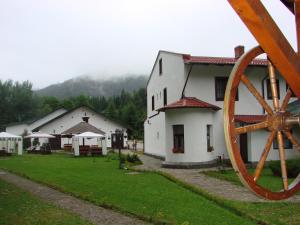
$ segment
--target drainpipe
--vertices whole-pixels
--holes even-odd
[[[185,96],[185,89],[190,75],[193,67],[193,65],[192,63],[186,79],[182,92],[181,98],[184,98]]]

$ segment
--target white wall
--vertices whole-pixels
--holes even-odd
[[[144,128],[145,152],[151,154],[164,157],[165,155],[165,117],[163,112],[155,116],[154,115],[158,113],[156,110],[163,107],[163,89],[167,87],[167,105],[180,99],[182,90],[184,85],[185,75],[185,71],[186,69],[183,62],[182,55],[160,51],[156,61],[153,68],[152,74],[147,86],[147,119],[144,124]],[[162,59],[163,65],[163,72],[160,76],[159,71],[159,63],[158,63],[160,59]],[[152,98],[153,94],[155,101],[155,108],[152,112]],[[148,118],[152,116],[155,117]]]
[[[149,154],[162,157],[165,157],[166,152],[165,151],[165,142],[166,138],[165,127],[165,116],[163,112],[162,111],[159,115],[145,121],[144,126],[144,144],[145,146],[144,151]]]
[[[186,69],[184,65],[182,55],[164,52],[162,51],[159,55],[157,61],[154,66],[152,74],[147,87],[147,112],[148,118],[157,112],[152,110],[151,99],[154,94],[155,100],[155,110],[159,109],[159,108],[163,107],[163,89],[167,87],[167,100],[168,104],[176,101],[180,99],[182,90],[184,85],[185,77],[185,71]],[[159,75],[159,67],[158,63],[159,59],[162,59],[163,65],[163,71],[162,75]]]
[[[216,129],[213,124],[213,116],[214,112],[210,110],[204,109],[179,109],[177,110],[170,110],[166,112],[166,163],[191,163],[208,162],[216,159],[218,155],[215,151],[207,152],[207,144],[206,129],[207,125],[212,125],[213,134]],[[172,148],[174,147],[173,138],[173,125],[184,125],[184,153],[173,153]],[[215,145],[219,140],[213,136],[211,145],[215,148]]]
[[[248,157],[249,161],[253,162],[257,162],[260,158],[263,150],[266,144],[267,139],[270,133],[265,131],[258,131],[248,134]],[[278,160],[279,158],[279,150],[273,148],[273,144],[272,143],[271,149],[268,155],[267,161],[272,160]],[[294,149],[285,149],[286,159],[290,159],[292,158],[299,157],[300,153]],[[299,141],[300,139],[299,128],[298,130],[294,130],[293,134]]]

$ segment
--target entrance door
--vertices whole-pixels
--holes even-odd
[[[124,146],[124,142],[123,138],[124,140],[123,134],[121,135],[119,140],[118,141],[117,136],[116,134],[112,134],[111,137],[112,148],[115,149],[117,149],[120,145],[123,150]]]
[[[52,150],[60,150],[61,148],[61,135],[54,134],[55,138],[51,138],[49,139],[49,143],[51,147]]]
[[[248,147],[247,140],[247,133],[243,133],[245,134],[241,134],[240,137],[240,153],[242,158],[244,162],[244,163],[248,163],[248,150],[247,145]]]

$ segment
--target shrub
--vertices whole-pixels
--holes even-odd
[[[126,156],[126,161],[132,163],[140,162],[140,160],[137,155],[138,154],[131,154],[133,155],[129,154]]]
[[[293,159],[289,160],[286,160],[286,162],[288,178],[293,178],[297,177],[300,172],[300,159]],[[269,167],[272,171],[272,173],[276,176],[282,177],[281,176],[281,168],[280,161],[273,161],[269,162]]]

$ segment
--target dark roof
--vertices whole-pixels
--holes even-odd
[[[241,122],[250,124],[257,123],[261,122],[266,119],[266,115],[235,115],[234,118],[235,118],[235,122]]]
[[[175,102],[158,109],[158,111],[164,111],[172,109],[185,108],[204,108],[211,109],[215,111],[222,109],[219,107],[206,102],[200,100],[194,97],[184,97],[178,101]]]
[[[58,108],[48,113],[38,117],[33,118],[23,121],[17,122],[13,122],[5,125],[7,126],[5,127],[12,126],[23,124],[29,125],[32,124],[37,121],[49,115],[58,110],[64,109],[67,110],[63,107],[59,107],[61,108]]]
[[[104,115],[95,111],[94,109],[89,106],[85,105],[80,105],[82,106],[79,106],[68,111],[54,118],[34,129],[33,131],[37,131],[44,126],[64,116],[76,110],[81,107],[85,107],[99,115],[100,115],[108,119],[109,120],[119,124],[125,127],[126,128],[131,128],[127,125],[123,124],[122,123],[108,118]]]
[[[93,132],[95,133],[104,135],[105,133],[105,132],[86,122],[81,122],[76,125],[68,129],[61,133],[64,135],[73,134],[80,134],[86,132]]]
[[[183,57],[184,63],[189,64],[189,63],[206,64],[220,64],[224,65],[226,64],[233,65],[237,62],[239,58],[221,57],[211,57],[199,56],[183,55]],[[266,66],[267,64],[267,60],[263,59],[256,59],[252,61],[250,65],[262,66]]]

